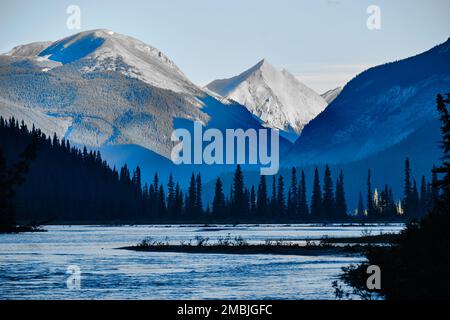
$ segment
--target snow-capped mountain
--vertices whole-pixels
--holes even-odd
[[[330,90],[320,95],[325,99],[325,101],[329,104],[334,101],[337,97],[342,91],[342,89],[341,87],[337,87],[337,88]]]
[[[109,30],[100,29],[96,30],[83,32],[70,36],[55,42],[40,52],[38,56],[66,64],[82,60],[82,65],[79,66],[79,70],[83,73],[101,72],[108,71],[116,71],[128,76],[141,80],[153,86],[178,92],[198,92],[197,87],[193,85],[172,61],[159,50],[138,40],[131,37],[119,34]]]
[[[438,149],[438,142],[429,138],[433,135],[439,136],[427,128],[434,128],[437,133],[439,128],[435,103],[436,95],[449,93],[450,84],[450,39],[444,43],[416,56],[368,69],[349,82],[337,98],[317,117],[306,126],[287,157],[293,163],[302,164],[337,163],[359,160],[397,146],[401,147],[402,155],[416,158],[423,157],[423,153],[428,147],[417,141],[424,141]],[[412,136],[416,142],[410,141]]]
[[[230,101],[235,101],[245,106],[268,127],[279,129],[288,133],[294,133],[294,140],[306,124],[313,119],[326,108],[327,102],[318,94],[299,81],[297,78],[285,70],[278,70],[264,59],[257,64],[239,75],[228,79],[216,80],[205,86],[210,90]]]
[[[102,147],[108,145],[134,144],[144,147],[169,158],[173,144],[169,139],[174,128],[192,126],[193,121],[201,121],[206,127],[211,126],[219,129],[234,128],[261,128],[260,124],[246,108],[237,104],[223,104],[190,81],[170,59],[159,50],[136,39],[107,30],[102,29],[82,32],[51,43],[34,43],[17,47],[6,54],[0,56],[0,115],[11,116],[24,120],[29,124],[33,123],[48,134],[58,133],[76,143],[93,147]]]

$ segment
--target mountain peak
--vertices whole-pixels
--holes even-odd
[[[268,61],[266,58],[264,58],[260,60],[255,66],[256,68],[256,66],[260,68],[266,66],[272,66]]]
[[[267,58],[263,58],[256,64],[258,65],[262,65],[266,63],[268,63],[266,59]]]
[[[253,71],[260,70],[273,72],[278,71],[272,64],[270,64],[266,58],[261,59],[256,65],[249,69],[249,71],[251,70]]]
[[[322,97],[302,83],[286,70],[280,71],[269,63],[266,59],[262,59],[255,65],[237,76],[227,79],[216,80],[207,85],[208,89],[216,93],[229,100],[236,101],[243,105],[269,127],[279,129],[286,133],[285,137],[291,140],[295,140],[305,125],[326,107],[327,103]]]
[[[84,73],[108,71],[117,71],[127,76],[141,80],[153,86],[178,92],[199,92],[198,88],[191,82],[187,78],[171,59],[164,55],[160,50],[137,39],[106,29],[95,29],[77,33],[54,42],[37,54],[41,57],[64,64],[75,63],[80,71]]]

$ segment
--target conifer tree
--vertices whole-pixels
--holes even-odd
[[[256,212],[256,198],[255,189],[253,185],[252,184],[250,195],[250,212],[253,216]]]
[[[413,215],[413,203],[412,194],[411,175],[410,162],[409,158],[406,158],[405,162],[404,183],[404,190],[403,207],[405,216],[410,217]]]
[[[306,193],[306,180],[304,171],[302,169],[300,184],[298,190],[298,213],[300,217],[305,218],[309,216],[309,211]]]
[[[183,210],[183,194],[180,187],[179,183],[177,183],[175,189],[174,208],[174,214],[177,215],[181,215]]]
[[[139,166],[137,166],[133,173],[132,184],[135,186],[136,190],[140,192],[142,187],[141,186],[141,171]]]
[[[202,186],[201,177],[200,173],[198,173],[196,179],[196,183],[195,206],[195,210],[196,214],[202,214],[203,212],[202,193]]]
[[[160,193],[159,178],[157,174],[158,173],[155,173],[152,185],[153,189],[153,200],[152,198],[153,204],[153,213],[157,216],[161,214],[161,203],[162,199],[160,199],[161,191]]]
[[[166,201],[165,196],[164,187],[161,185],[159,189],[159,194],[158,198],[159,204],[159,214],[163,216],[166,212]]]
[[[1,148],[0,149],[0,231],[7,231],[15,227],[16,221],[14,202],[15,192],[15,187],[23,184],[26,180],[25,175],[29,170],[30,162],[36,158],[37,150],[37,141],[34,137],[31,142],[20,155],[19,160],[9,171],[6,166],[6,161]],[[25,132],[28,132],[27,128]]]
[[[376,212],[373,200],[372,186],[371,181],[371,171],[369,168],[368,172],[367,185],[367,217],[371,219],[374,219],[376,216]]]
[[[413,186],[411,196],[411,204],[410,202],[411,209],[411,213],[413,217],[418,217],[419,213],[419,204],[420,202],[419,195],[417,187],[417,184],[415,179],[413,179]]]
[[[157,173],[155,173],[153,183],[153,189],[155,193],[159,193],[159,178]]]
[[[192,173],[188,190],[188,192],[186,204],[186,210],[189,215],[194,215],[198,212],[196,212],[196,207],[197,191],[196,178],[194,173]]]
[[[435,207],[434,206],[437,202],[440,196],[439,186],[438,182],[437,171],[437,167],[435,166],[433,166],[432,172],[431,191],[431,196],[430,194],[431,200],[431,207]]]
[[[268,211],[268,204],[267,189],[266,180],[264,175],[260,175],[260,181],[258,187],[256,204],[258,213],[263,216],[267,215]]]
[[[289,191],[288,204],[288,213],[294,215],[298,212],[298,195],[297,176],[297,172],[295,167],[293,167],[291,173],[291,183]]]
[[[443,200],[446,204],[450,203],[450,114],[447,106],[450,105],[450,94],[446,94],[446,98],[439,94],[436,99],[437,107],[440,116],[442,137],[441,146],[444,154],[442,158],[442,162],[441,166],[434,169],[435,173],[442,175],[442,178],[436,180],[436,184],[442,191],[442,195],[438,195],[438,199]]]
[[[175,185],[174,183],[172,174],[170,174],[169,179],[167,186],[167,210],[170,215],[175,213],[175,207],[176,206],[175,201],[175,195],[176,197],[175,190]]]
[[[335,194],[336,200],[336,205],[335,210],[337,219],[338,218],[345,218],[347,215],[347,207],[345,195],[344,180],[344,175],[342,169],[336,183],[336,190]]]
[[[244,216],[249,214],[250,210],[250,193],[248,189],[249,188],[245,188],[244,195],[244,205],[241,216]]]
[[[359,194],[358,205],[357,212],[357,216],[361,218],[364,217],[365,217],[365,213],[363,201],[363,197],[361,191]]]
[[[397,214],[397,209],[395,203],[395,201],[393,193],[392,188],[389,187],[388,196],[388,216],[391,217],[395,217]]]
[[[129,185],[131,181],[130,174],[129,170],[126,164],[124,164],[121,169],[120,172],[120,178],[121,182],[127,185]],[[83,154],[83,159],[87,159],[87,154],[85,157]]]
[[[327,163],[325,170],[324,180],[323,195],[323,203],[322,208],[324,217],[334,217],[335,209],[335,200],[333,192],[333,185],[330,168],[329,167]]]
[[[429,204],[429,197],[427,189],[427,183],[424,175],[423,175],[421,180],[420,193],[420,200],[419,205],[420,209],[419,210],[420,216],[424,216],[429,209],[428,202]]]
[[[244,183],[244,177],[240,165],[237,165],[233,180],[233,187],[232,191],[233,195],[233,206],[235,214],[239,215],[245,212],[246,204],[245,206]]]
[[[149,203],[150,212],[152,215],[156,215],[158,210],[157,205],[156,206],[157,201],[156,201],[158,197],[154,189],[154,185],[152,184],[150,184],[149,189],[148,203]]]
[[[277,186],[276,177],[274,174],[272,181],[272,191],[270,203],[270,208],[271,214],[272,216],[276,215],[278,211],[277,206]]]
[[[83,149],[82,158],[87,160],[88,158],[88,152],[86,147],[84,145]],[[126,163],[125,166],[126,168]]]
[[[280,174],[278,178],[277,197],[277,206],[279,216],[284,214],[286,209],[285,204],[284,184],[283,176],[281,175]]]
[[[55,148],[59,147],[59,141],[57,136],[56,133],[54,133],[52,142],[52,146]],[[87,150],[85,146],[85,148],[87,154]]]
[[[214,216],[221,216],[225,214],[225,196],[223,190],[223,184],[220,178],[219,177],[216,181],[215,188],[215,193],[214,197],[213,202],[212,212]]]
[[[11,194],[10,187],[8,179],[5,156],[3,156],[3,152],[0,147],[0,231],[6,230],[13,227],[16,223],[12,205],[10,200]]]
[[[322,193],[320,185],[319,174],[318,168],[316,167],[314,175],[314,179],[312,196],[311,201],[311,216],[316,219],[322,218],[322,203],[323,205],[322,198]]]
[[[378,209],[378,211],[380,215],[380,217],[385,218],[387,217],[388,210],[389,192],[388,185],[385,185],[385,187],[381,192],[379,200]]]

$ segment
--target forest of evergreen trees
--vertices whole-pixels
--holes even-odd
[[[396,201],[391,188],[387,185],[380,191],[372,188],[370,169],[367,180],[367,190],[360,193],[357,211],[349,210],[346,201],[344,175],[342,170],[334,182],[329,166],[325,168],[322,181],[319,171],[315,170],[311,191],[311,198],[307,196],[307,182],[303,171],[292,168],[288,183],[282,175],[269,177],[261,176],[258,186],[246,186],[243,171],[237,166],[229,192],[225,192],[223,183],[219,177],[216,182],[214,199],[211,205],[204,206],[201,174],[192,174],[188,188],[185,193],[171,175],[167,183],[160,182],[157,173],[151,183],[141,181],[141,172],[139,166],[131,171],[126,165],[119,169],[109,167],[98,151],[90,151],[72,146],[68,140],[49,137],[34,127],[30,130],[26,125],[13,118],[6,120],[0,117],[0,224],[12,224],[17,221],[37,223],[52,220],[60,222],[85,223],[95,222],[100,223],[211,222],[300,222],[315,221],[326,222],[352,220],[367,220],[371,221],[421,217],[431,208],[436,197],[436,189],[422,177],[419,189],[411,174],[409,158],[405,162],[404,194],[401,201]]]
[[[423,178],[420,190],[418,192],[415,181],[411,181],[410,162],[406,159],[405,172],[404,209],[417,217],[423,214],[424,208],[430,207],[422,218],[410,221],[395,241],[388,246],[378,246],[368,247],[365,254],[368,261],[356,266],[346,268],[342,279],[356,290],[355,292],[366,299],[375,292],[367,289],[367,267],[374,264],[380,268],[382,276],[382,284],[381,289],[374,291],[388,300],[450,300],[450,279],[446,276],[450,267],[450,124],[450,92],[444,96],[439,94],[436,99],[436,103],[440,118],[442,138],[441,145],[443,153],[441,165],[432,169],[433,178],[431,186],[427,186]]]

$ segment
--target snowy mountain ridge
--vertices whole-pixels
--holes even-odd
[[[179,68],[165,55],[161,51],[134,38],[104,29],[99,29],[83,32],[67,37],[53,43],[38,54],[40,56],[65,64],[77,61],[83,61],[80,65],[80,71],[84,73],[108,71],[112,71],[119,72],[127,76],[139,79],[153,86],[178,92],[198,92],[197,87],[189,81]]]

